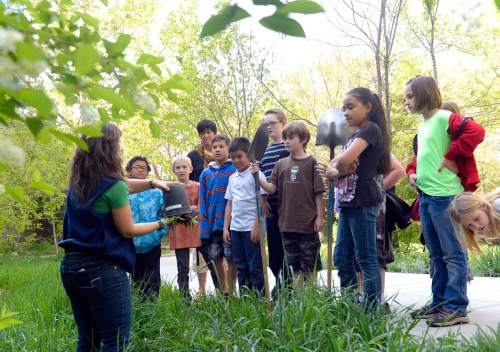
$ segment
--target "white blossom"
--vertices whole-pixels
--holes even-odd
[[[93,124],[99,121],[100,120],[100,116],[98,110],[94,105],[88,104],[82,104],[80,108],[81,117],[84,124]]]
[[[156,112],[157,106],[153,98],[148,94],[143,91],[139,91],[141,92],[136,92],[136,94],[134,94],[134,102],[149,113],[153,114]]]
[[[0,27],[0,50],[14,51],[16,47],[16,42],[21,41],[25,38],[24,37],[21,33],[16,30],[3,28],[4,27]]]
[[[26,60],[20,60],[20,65],[22,68],[25,74],[33,77],[37,77],[39,75],[44,71],[48,69],[48,65],[45,61],[39,60],[34,62]]]
[[[15,145],[8,139],[4,136],[0,136],[0,162],[12,164],[21,167],[24,165],[25,158],[24,151],[19,147]]]
[[[0,56],[0,87],[7,87],[15,90],[16,84],[15,76],[17,72],[18,74],[19,69],[18,65],[8,57],[4,57]]]

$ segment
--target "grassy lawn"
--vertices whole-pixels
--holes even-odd
[[[395,261],[388,265],[388,271],[396,272],[419,273],[428,273],[429,265],[429,260],[428,253],[421,244],[413,244],[395,253]],[[473,276],[500,277],[500,246],[496,245],[482,245],[482,252],[480,256],[469,252],[469,263]]]
[[[246,297],[240,300],[232,299],[228,301],[217,297],[205,297],[188,306],[175,289],[163,287],[158,302],[140,304],[134,299],[134,320],[129,351],[439,351],[497,351],[500,340],[500,330],[481,333],[470,339],[451,334],[441,339],[428,338],[424,341],[412,335],[413,324],[404,314],[380,315],[365,314],[358,306],[340,298],[335,298],[324,289],[311,288],[295,293],[289,301],[278,301],[271,312],[256,297]],[[0,351],[74,351],[77,336],[69,305],[58,276],[59,257],[22,257],[0,256],[0,306],[18,313],[23,324],[0,330]]]

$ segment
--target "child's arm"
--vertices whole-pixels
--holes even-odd
[[[452,140],[448,150],[444,155],[444,157],[438,169],[440,171],[445,167],[456,173],[458,172],[455,161],[457,157],[472,157],[476,148],[484,139],[485,135],[485,131],[483,127],[472,119],[471,119],[463,125],[463,130],[458,138]],[[449,127],[451,131],[458,129],[463,118],[463,117],[453,114],[450,117]]]
[[[316,215],[314,226],[314,231],[317,232],[321,232],[323,228],[323,222],[325,205],[324,204],[323,193],[316,193],[315,195]]]
[[[386,190],[396,185],[404,173],[402,166],[399,161],[395,158],[393,157],[390,162],[390,169],[388,174],[384,177],[383,184],[384,190]]]
[[[406,173],[408,176],[408,180],[411,186],[417,187],[416,181],[417,179],[416,171],[417,165],[417,160],[415,155],[414,154],[412,161],[409,163],[407,165],[405,169]]]
[[[353,168],[355,170],[354,166],[357,160],[361,154],[369,145],[365,139],[361,138],[355,138],[349,147],[345,150],[331,163],[339,172],[339,176],[347,175],[352,172]]]
[[[270,195],[274,194],[277,190],[277,186],[275,184],[267,182],[267,181],[260,177],[259,178],[259,183],[262,188]],[[259,168],[257,164],[252,164],[250,170],[254,175],[259,172]]]
[[[226,205],[224,217],[223,237],[224,241],[225,242],[229,244],[231,242],[229,229],[230,227],[232,216],[231,218],[232,208],[232,200],[228,200]]]
[[[199,178],[200,183],[199,190],[199,207],[200,229],[200,234],[201,238],[209,238],[209,232],[208,215],[206,205],[207,196],[206,198],[207,191],[206,193],[206,187],[204,178],[206,178],[203,171]]]

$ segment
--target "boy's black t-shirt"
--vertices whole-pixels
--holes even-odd
[[[339,182],[337,187],[340,207],[369,207],[378,205],[382,200],[381,194],[376,182],[377,170],[378,165],[383,154],[383,137],[379,126],[370,121],[363,124],[361,128],[352,135],[342,149],[346,150],[356,138],[360,138],[364,140],[368,143],[368,147],[363,151],[359,157],[359,165],[355,173],[339,178]]]

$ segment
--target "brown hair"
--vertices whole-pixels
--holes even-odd
[[[287,120],[286,114],[280,109],[275,108],[273,109],[267,110],[264,114],[264,116],[270,114],[271,114],[275,115],[279,122],[286,124]]]
[[[441,107],[443,109],[451,112],[455,114],[461,114],[460,110],[458,106],[455,102],[450,101],[446,101],[445,103],[444,101]]]
[[[409,85],[416,100],[416,104],[415,109],[420,111],[426,108],[429,110],[437,109],[441,108],[442,103],[441,94],[437,83],[433,77],[429,76],[416,76],[416,77],[407,81],[405,85]]]
[[[115,124],[106,124],[101,128],[102,136],[89,138],[83,135],[81,140],[85,141],[89,148],[88,152],[78,147],[73,158],[70,173],[70,184],[73,188],[80,202],[83,203],[89,199],[96,192],[99,185],[104,179],[113,178],[123,178],[122,162],[120,154],[120,143],[121,131]]]
[[[300,140],[303,144],[305,150],[310,140],[310,133],[306,125],[303,121],[294,121],[289,124],[283,129],[282,134],[283,139],[286,139],[290,137],[297,136],[298,136]]]
[[[213,137],[212,142],[213,143],[221,141],[224,141],[227,146],[229,146],[230,142],[231,142],[230,138],[226,135],[222,134],[218,134]]]

